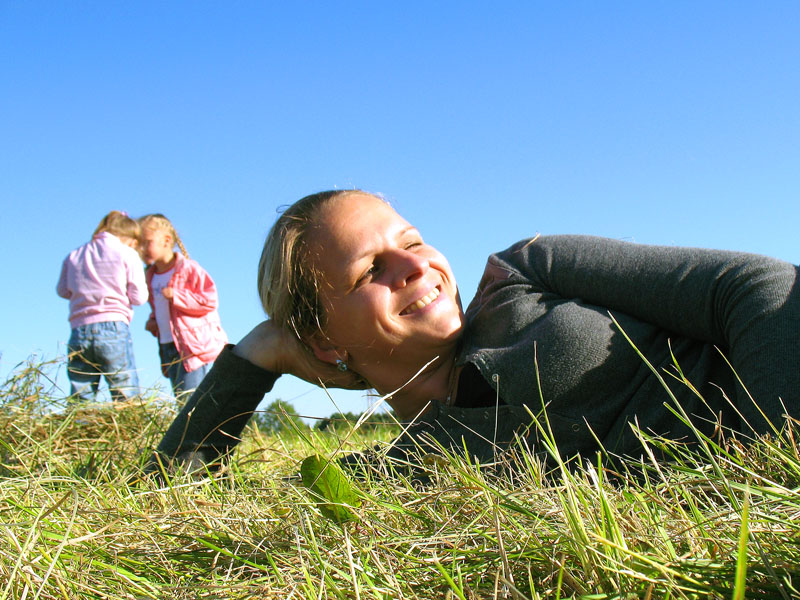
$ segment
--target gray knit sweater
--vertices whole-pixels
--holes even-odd
[[[696,438],[676,414],[684,412],[700,430],[710,435],[720,414],[724,425],[747,434],[773,431],[764,416],[779,430],[784,422],[784,406],[791,414],[800,415],[800,285],[797,266],[760,255],[690,248],[650,246],[587,236],[551,236],[520,242],[490,257],[477,292],[466,312],[467,322],[459,363],[473,362],[509,408],[500,407],[499,428],[523,417],[516,407],[524,405],[539,416],[544,405],[559,450],[565,455],[596,450],[598,438],[606,450],[616,453],[637,453],[640,446],[629,424],[635,422],[644,431],[679,439]],[[447,407],[439,407],[438,423],[465,418],[466,414],[450,420]],[[674,396],[673,400],[638,351],[650,363]],[[692,387],[678,381],[681,373]]]

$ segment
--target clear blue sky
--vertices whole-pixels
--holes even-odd
[[[0,378],[32,354],[49,360],[63,355],[69,334],[66,303],[54,290],[63,256],[87,240],[103,214],[115,208],[137,215],[158,210],[172,219],[190,252],[214,277],[220,292],[222,321],[232,341],[238,340],[263,317],[256,295],[256,267],[261,245],[279,206],[321,189],[358,187],[382,193],[450,259],[466,301],[473,295],[487,255],[534,233],[588,233],[641,242],[742,249],[800,262],[800,2],[402,2],[50,2],[5,0],[0,5],[0,199],[2,203]],[[291,401],[303,415],[329,415],[334,409],[330,398],[312,386],[284,376],[272,396]],[[155,340],[143,330],[148,310],[139,307],[131,323],[142,384],[168,387],[158,372]],[[368,404],[361,394],[335,393],[344,410],[362,411]],[[62,366],[55,380],[66,390],[68,381]]]

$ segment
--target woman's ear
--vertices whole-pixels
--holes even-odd
[[[346,360],[347,353],[336,346],[327,338],[322,333],[315,333],[305,340],[307,344],[311,349],[317,359],[336,366],[337,360]]]

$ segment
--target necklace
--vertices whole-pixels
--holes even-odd
[[[454,365],[450,372],[448,387],[448,393],[446,399],[446,406],[454,406],[458,388],[458,376],[462,368],[463,367]]]

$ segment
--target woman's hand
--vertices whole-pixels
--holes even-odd
[[[274,373],[290,374],[315,384],[319,385],[320,381],[326,386],[349,389],[368,389],[370,386],[351,371],[341,372],[333,365],[319,360],[299,341],[294,333],[267,319],[255,327],[233,348],[233,353],[264,369]]]

